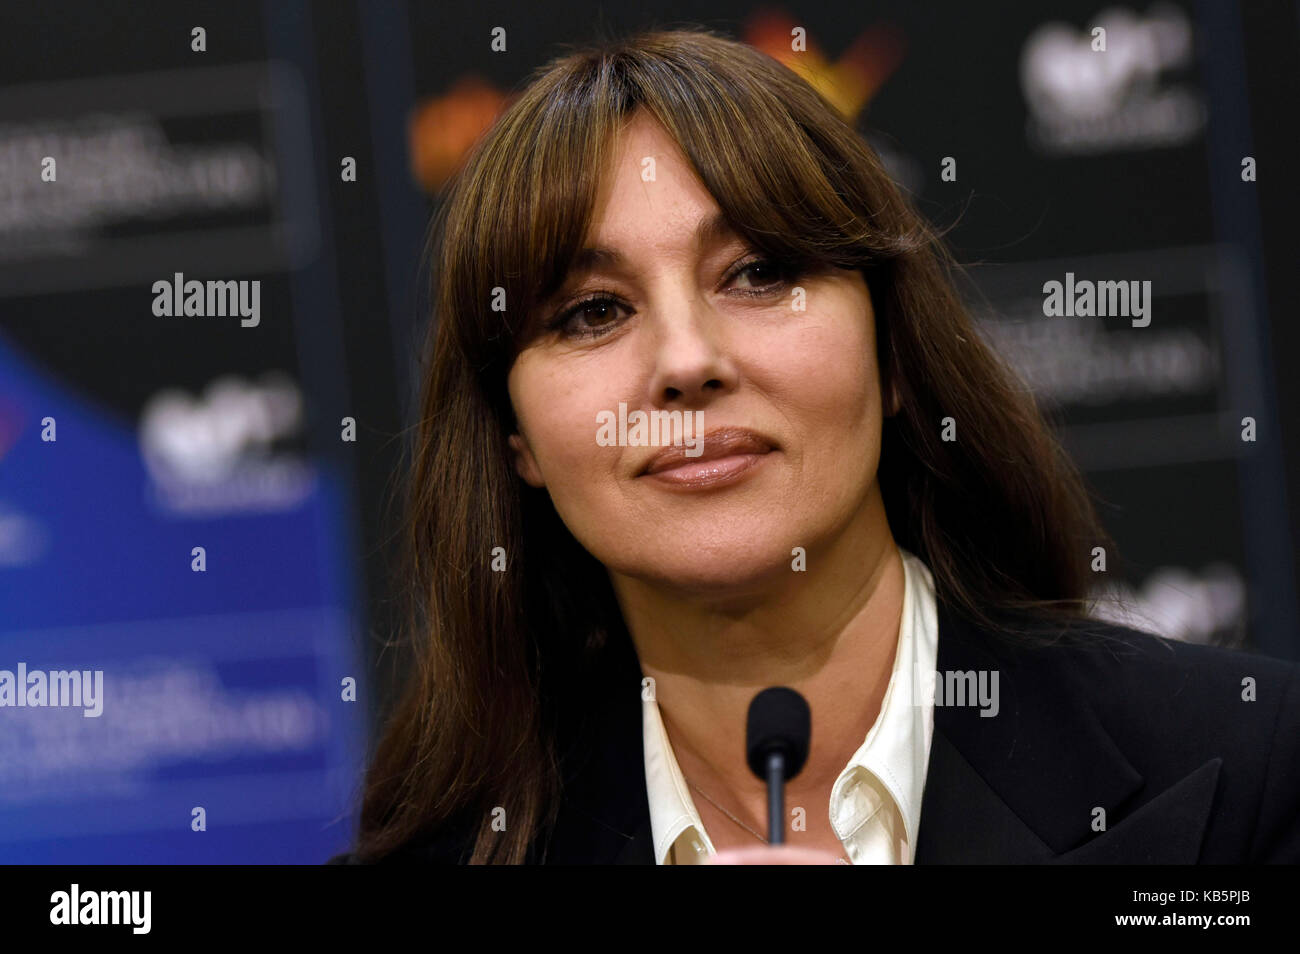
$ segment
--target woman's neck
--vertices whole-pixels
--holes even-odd
[[[904,594],[904,570],[878,496],[846,530],[821,547],[808,549],[806,572],[787,569],[740,594],[690,596],[613,574],[614,587],[645,676],[654,678],[655,696],[677,760],[687,780],[734,810],[740,805],[752,818],[763,819],[764,786],[747,768],[744,751],[747,710],[754,695],[772,685],[790,686],[805,696],[811,708],[813,729],[809,757],[803,772],[786,787],[790,805],[806,795],[818,796],[828,789],[877,719],[894,662]]]

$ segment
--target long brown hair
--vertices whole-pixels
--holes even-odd
[[[528,487],[515,474],[505,441],[515,425],[505,381],[512,362],[530,334],[529,317],[561,284],[592,220],[598,183],[619,124],[641,108],[663,123],[739,235],[776,260],[862,269],[873,301],[882,383],[895,389],[900,410],[885,421],[878,477],[895,540],[931,567],[939,600],[985,625],[1007,612],[1084,613],[1091,547],[1107,542],[1079,476],[1056,442],[1029,394],[983,342],[954,288],[953,262],[934,231],[911,207],[867,144],[814,89],[790,70],[749,46],[702,31],[663,31],[578,51],[545,66],[484,137],[461,169],[435,221],[430,257],[435,281],[433,325],[409,483],[405,579],[412,587],[413,672],[378,747],[367,781],[357,853],[363,860],[382,857],[417,835],[457,823],[477,832],[471,863],[520,863],[537,835],[553,822],[562,791],[555,733],[561,706],[610,638],[626,638],[606,572],[564,528],[545,493]],[[495,808],[506,810],[506,830],[491,827]],[[491,305],[503,289],[507,311]]]

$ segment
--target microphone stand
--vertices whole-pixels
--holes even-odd
[[[784,843],[784,819],[783,794],[785,774],[785,760],[783,751],[776,749],[768,753],[766,764],[766,775],[768,803],[769,844],[779,845]]]

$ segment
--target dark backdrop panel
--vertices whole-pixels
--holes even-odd
[[[1032,387],[1093,486],[1117,545],[1097,592],[1124,597],[1104,610],[1181,637],[1300,658],[1295,593],[1300,487],[1297,375],[1295,196],[1286,172],[1296,151],[1297,11],[1291,3],[905,3],[471,3],[149,3],[9,5],[0,21],[0,451],[0,668],[102,670],[104,713],[6,708],[0,740],[0,857],[44,861],[317,861],[349,841],[366,745],[403,674],[404,657],[383,647],[402,627],[394,553],[399,493],[429,302],[420,251],[447,172],[533,70],[568,44],[651,26],[699,23],[751,42],[812,76],[842,107],[970,269],[963,289],[983,330]],[[259,324],[245,328],[238,317],[155,316],[153,283],[183,278],[261,283]],[[1151,282],[1151,319],[1045,317],[1043,284],[1076,279]],[[1107,27],[1106,61],[1087,46],[1094,25]],[[806,28],[808,51],[791,54],[789,29]],[[41,180],[43,157],[57,158],[57,181]],[[507,30],[507,51],[490,50],[492,28]],[[1241,180],[1244,156],[1256,158],[1258,181]],[[191,829],[194,808],[206,809],[207,832]],[[1257,440],[1241,440],[1244,417],[1256,420]],[[206,29],[206,50],[192,49],[193,27]],[[195,546],[205,547],[206,570],[192,570]],[[355,182],[339,175],[344,158],[356,161]]]

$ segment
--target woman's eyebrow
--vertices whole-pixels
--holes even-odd
[[[538,307],[542,310],[548,310],[555,306],[564,291],[591,272],[601,270],[613,273],[625,272],[629,270],[627,258],[619,249],[601,246],[585,247],[575,254],[567,272],[558,284],[545,293]],[[697,253],[728,240],[739,238],[739,234],[730,223],[724,213],[720,211],[702,217],[696,224],[692,237]]]
[[[583,248],[575,255],[566,278],[566,282],[582,276],[591,271],[602,269],[617,271],[626,269],[627,261],[621,250],[600,246]],[[701,218],[694,229],[693,238],[695,250],[700,251],[724,240],[735,238],[737,234],[724,214],[720,211]]]

